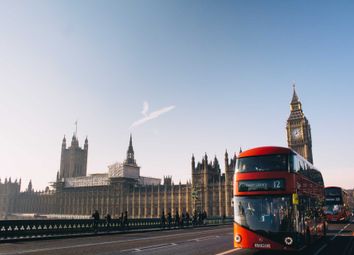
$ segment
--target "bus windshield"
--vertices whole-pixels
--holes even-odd
[[[287,171],[288,169],[288,154],[277,154],[275,155],[268,155],[260,156],[248,157],[240,158],[238,159],[237,168],[236,172],[247,172],[268,171]]]
[[[333,205],[328,205],[324,207],[324,213],[327,214],[331,214],[335,215],[339,213],[341,209],[341,205],[335,204],[331,204]]]
[[[234,197],[234,214],[235,222],[239,224],[244,227],[256,232],[270,233],[279,232],[288,232],[292,231],[291,224],[291,212],[292,208],[291,203],[290,196],[270,196],[244,197],[240,197],[236,196],[238,197]]]

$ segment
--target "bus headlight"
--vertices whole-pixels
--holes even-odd
[[[284,241],[286,245],[290,246],[291,245],[293,244],[293,238],[291,237],[285,237]]]
[[[235,237],[235,241],[236,243],[240,243],[242,239],[241,236],[242,235],[236,234]]]

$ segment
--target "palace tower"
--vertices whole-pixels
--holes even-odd
[[[302,110],[302,105],[297,95],[295,88],[295,83],[293,86],[293,95],[290,106],[291,112],[290,110],[290,115],[287,121],[287,127],[286,125],[287,132],[287,136],[288,146],[294,150],[310,162],[313,163],[312,147],[311,130],[310,125]]]

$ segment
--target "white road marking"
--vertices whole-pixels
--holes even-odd
[[[184,235],[188,234],[192,234],[195,232],[191,232],[189,233],[182,233],[174,234],[163,236],[147,237],[125,240],[107,241],[103,242],[89,243],[83,244],[71,245],[55,247],[42,248],[16,251],[1,253],[0,254],[1,255],[23,254],[29,253],[42,252],[52,251],[56,250],[67,249],[78,248],[94,246],[98,245],[115,244],[121,243],[138,241],[145,240],[149,240],[167,238],[171,237]],[[221,229],[211,229],[209,230],[205,230],[198,233],[201,233],[210,232],[219,230]]]
[[[155,250],[168,247],[172,246],[176,246],[178,244],[174,243],[165,243],[167,244],[162,244],[151,246],[142,247],[135,249],[132,250],[132,252],[142,252]],[[120,251],[123,252],[125,251]]]
[[[208,240],[213,239],[220,238],[220,236],[207,236],[205,237],[193,239],[191,240],[195,240],[197,242]]]
[[[344,227],[334,236],[330,239],[332,241],[340,234],[352,223],[349,223]]]
[[[323,249],[327,247],[327,244],[322,245],[321,248],[313,255],[317,255],[320,254],[320,253]]]
[[[136,248],[128,249],[120,251],[121,252],[138,252],[142,251],[158,249],[166,247],[179,245],[184,244],[191,242],[198,242],[205,241],[207,240],[220,238],[220,236],[205,236],[207,237],[192,239],[188,240],[178,243],[179,244],[173,243],[164,243],[155,245],[147,246]]]
[[[228,254],[241,249],[242,248],[235,248],[227,251],[225,251],[221,253],[215,254],[216,255],[223,255]]]

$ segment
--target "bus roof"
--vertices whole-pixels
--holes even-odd
[[[244,157],[257,156],[262,155],[281,154],[289,154],[293,152],[290,148],[274,146],[265,146],[261,147],[258,147],[247,150],[240,153],[238,157],[240,158]]]
[[[325,189],[329,188],[333,188],[342,189],[341,187],[335,186],[329,186],[325,187]]]

